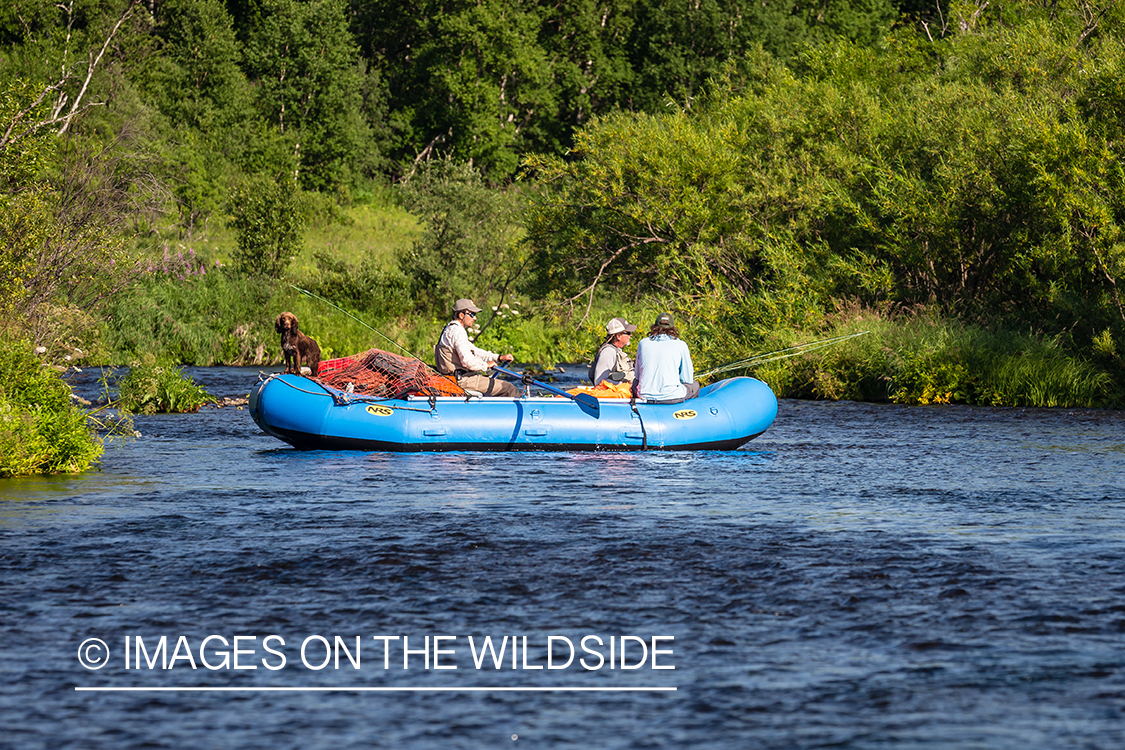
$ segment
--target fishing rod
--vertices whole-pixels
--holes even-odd
[[[797,356],[831,346],[846,340],[870,333],[870,330],[857,333],[844,335],[807,343],[795,345],[741,360],[731,362],[698,374],[696,379],[701,379],[716,374],[750,366]]]
[[[396,346],[412,358],[418,361],[428,370],[443,378],[448,380],[459,387],[455,376],[441,373],[434,367],[403,346],[393,339],[387,336],[361,319],[328,300],[305,289],[289,284],[290,287],[301,293],[325,303],[337,311],[354,320],[381,337]]]
[[[397,342],[376,329],[361,319],[328,300],[314,293],[291,284],[289,284],[290,287],[305,295],[318,300],[328,305],[334,309],[357,322],[384,339],[396,346],[408,355],[429,367],[426,362]]]

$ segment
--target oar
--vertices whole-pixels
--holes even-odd
[[[545,383],[527,377],[526,381],[535,386],[550,392],[567,398],[573,400],[586,407],[598,412],[600,408],[600,406],[597,398],[589,394],[582,393],[574,395]],[[492,367],[497,371],[521,379],[522,382],[525,377],[517,373],[502,367],[497,364]]]

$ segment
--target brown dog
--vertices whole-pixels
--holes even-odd
[[[281,346],[287,373],[300,375],[302,364],[310,368],[312,377],[317,377],[320,360],[320,350],[318,344],[312,339],[298,330],[298,318],[290,312],[283,312],[278,316],[275,326],[277,332],[281,334]]]

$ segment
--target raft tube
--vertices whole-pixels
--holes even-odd
[[[253,419],[263,431],[300,449],[418,452],[423,451],[525,451],[734,450],[764,432],[776,418],[778,400],[768,386],[756,379],[741,377],[724,380],[702,388],[699,397],[676,404],[630,403],[629,399],[600,399],[597,409],[563,397],[485,398],[411,396],[404,399],[380,399],[344,393],[308,378],[285,374],[267,377],[250,393],[249,406]]]

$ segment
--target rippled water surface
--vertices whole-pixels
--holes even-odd
[[[197,414],[137,419],[142,438],[108,449],[100,471],[69,477],[0,481],[0,746],[18,748],[949,748],[1125,748],[1125,416],[1118,412],[784,402],[772,429],[736,452],[598,454],[414,454],[297,452],[258,431],[245,410],[207,408]],[[676,669],[609,669],[609,638],[667,636],[656,664]],[[519,660],[475,667],[469,644],[487,636],[528,638]],[[545,669],[547,636],[566,636],[576,647],[587,634],[602,638],[601,658],[580,651],[565,669]],[[257,378],[253,370],[192,370],[217,395],[244,395]],[[100,637],[111,652],[105,667],[88,671],[78,660],[80,643]],[[210,635],[241,639],[241,669],[222,668],[222,643]],[[125,665],[125,639],[140,636],[154,662]],[[361,661],[320,666],[337,637]],[[163,670],[154,649],[161,635],[179,659]],[[147,692],[85,691],[75,687],[182,688]],[[437,669],[425,637],[445,636]],[[404,670],[401,642],[371,636],[406,636],[411,650]],[[564,641],[556,640],[551,665],[566,662]],[[625,666],[639,662],[641,648],[632,640]],[[243,688],[223,693],[183,688]]]

